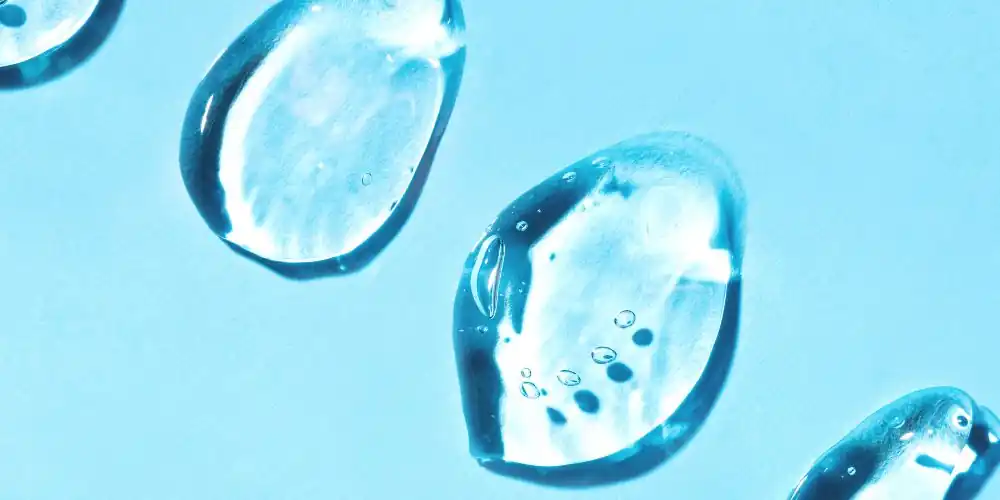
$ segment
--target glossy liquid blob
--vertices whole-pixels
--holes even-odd
[[[664,462],[693,436],[714,403],[730,367],[736,340],[743,245],[744,196],[739,181],[723,154],[707,142],[684,133],[662,132],[632,138],[596,153],[551,176],[503,209],[467,259],[455,302],[454,342],[472,455],[487,469],[505,475],[552,486],[579,487],[612,483],[643,474]],[[530,367],[539,397],[524,397],[521,368]]]
[[[455,103],[465,57],[462,13],[457,0],[414,0],[390,2],[383,0],[284,0],[264,12],[218,59],[194,93],[183,128],[180,160],[184,182],[198,210],[213,231],[239,253],[292,279],[307,279],[359,270],[377,256],[397,234],[414,208]]]
[[[1000,431],[1000,422],[990,410],[979,406],[965,393],[955,388],[939,387],[914,392],[888,404],[866,419],[839,442],[824,453],[804,476],[790,495],[790,500],[864,500],[887,499],[925,500],[972,500],[1000,461],[997,442]]]
[[[12,89],[28,87],[48,82],[65,74],[92,56],[112,31],[124,6],[124,0],[0,0],[0,89]]]

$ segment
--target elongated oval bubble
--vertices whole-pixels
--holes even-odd
[[[463,16],[457,0],[414,0],[390,2],[383,0],[284,0],[263,13],[218,59],[194,93],[183,127],[180,162],[184,181],[191,197],[208,226],[233,249],[287,277],[305,279],[356,271],[374,259],[397,234],[414,208],[455,103],[465,57]]]
[[[485,467],[500,474],[554,486],[576,487],[612,483],[640,475],[664,462],[694,435],[720,392],[731,363],[736,340],[743,247],[744,197],[740,183],[724,155],[707,142],[683,132],[659,132],[635,137],[598,152],[554,174],[504,208],[469,255],[457,293],[454,316],[454,341],[471,453]],[[526,398],[522,389],[521,368],[529,367],[540,395]],[[480,264],[502,243],[503,259],[491,259],[503,269]]]
[[[34,86],[56,79],[79,65],[95,53],[112,31],[124,6],[124,0],[0,0],[0,89],[13,89]]]
[[[997,465],[996,443],[1000,434],[1000,422],[990,410],[977,405],[969,395],[955,388],[937,387],[914,392],[888,404],[867,418],[820,457],[803,477],[790,495],[790,500],[852,500],[897,499],[924,500],[972,500]]]

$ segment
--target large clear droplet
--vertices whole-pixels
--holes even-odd
[[[455,103],[465,57],[462,13],[457,0],[315,0],[307,2],[284,0],[264,12],[218,59],[194,93],[184,125],[181,149],[182,174],[190,196],[212,230],[238,252],[289,278],[304,279],[356,271],[371,261],[395,237],[415,206]]]
[[[996,443],[1000,432],[1000,422],[992,412],[978,405],[964,392],[954,388],[940,387],[914,392],[888,404],[870,416],[818,459],[791,493],[790,500],[853,500],[867,499],[972,500],[997,465],[998,455]]]
[[[551,176],[503,209],[469,256],[456,297],[454,339],[472,455],[485,467],[497,473],[551,485],[580,486],[611,483],[638,476],[662,463],[693,436],[716,399],[731,364],[736,338],[743,245],[744,196],[738,179],[723,154],[703,140],[684,133],[664,132],[639,136],[600,151]],[[482,257],[502,239],[505,255],[490,294],[484,293]],[[548,393],[536,399],[520,397],[522,379],[516,376],[521,366],[531,366],[535,383],[544,384]],[[498,297],[498,306],[484,309],[485,297]]]
[[[33,86],[50,81],[67,73],[93,55],[112,31],[124,6],[124,0],[0,0],[0,89],[9,89]]]

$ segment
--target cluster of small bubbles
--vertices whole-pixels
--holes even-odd
[[[523,396],[529,399],[536,399],[540,397],[541,393],[539,389],[534,383],[525,381],[521,383],[520,390]]]
[[[528,224],[527,222],[522,220],[516,223],[515,227],[517,231],[522,232],[528,229]]]
[[[581,382],[580,376],[576,373],[570,370],[561,370],[557,375],[557,380],[562,384],[570,387],[579,385]]]
[[[532,372],[530,368],[523,368],[520,372],[521,376],[524,378],[530,378],[532,374]]]
[[[370,173],[364,173],[361,179],[361,182],[363,186],[367,186],[371,185],[372,181],[372,174]]]
[[[600,364],[607,364],[613,362],[617,357],[617,352],[608,347],[600,346],[593,349],[591,355],[594,362]]]
[[[614,319],[614,324],[620,328],[629,328],[634,324],[636,317],[633,311],[625,309],[619,312]]]

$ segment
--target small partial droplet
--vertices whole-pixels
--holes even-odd
[[[522,382],[520,388],[521,394],[525,397],[529,399],[537,399],[541,394],[539,389],[534,383],[530,382]]]
[[[357,271],[375,259],[397,235],[415,207],[454,106],[465,59],[463,15],[457,0],[409,0],[391,5],[373,1],[280,1],[267,10],[220,56],[194,92],[182,129],[181,171],[189,195],[210,229],[239,253],[289,278],[308,279]],[[346,272],[328,264],[335,259],[346,263]]]
[[[969,491],[971,485],[982,486],[985,478],[975,476],[989,473],[990,468],[979,462],[993,446],[987,436],[1000,433],[1000,422],[987,416],[992,413],[980,407],[963,391],[948,387],[938,387],[913,392],[886,405],[867,418],[820,457],[793,490],[789,500],[868,498],[882,498],[973,499],[975,491]],[[953,473],[959,466],[968,471],[965,475]],[[983,422],[974,421],[973,415],[983,415]]]
[[[561,370],[557,375],[557,380],[563,385],[572,387],[580,384],[581,380],[580,376],[575,372],[568,370]]]
[[[610,348],[601,346],[593,349],[591,355],[594,362],[600,364],[607,364],[613,362],[617,357],[617,352]]]
[[[530,378],[532,375],[532,371],[528,368],[523,368],[520,373],[522,377],[526,378]]]
[[[125,0],[23,0],[15,2],[0,2],[0,89],[8,89],[30,87],[50,81],[67,73],[91,57],[102,45],[114,28],[123,9]]]
[[[516,230],[521,232],[526,231],[528,227],[528,223],[527,222],[522,220],[523,221],[518,221],[516,224]]]
[[[636,317],[634,312],[630,310],[623,310],[618,313],[614,319],[614,324],[620,328],[629,328],[634,324]]]

